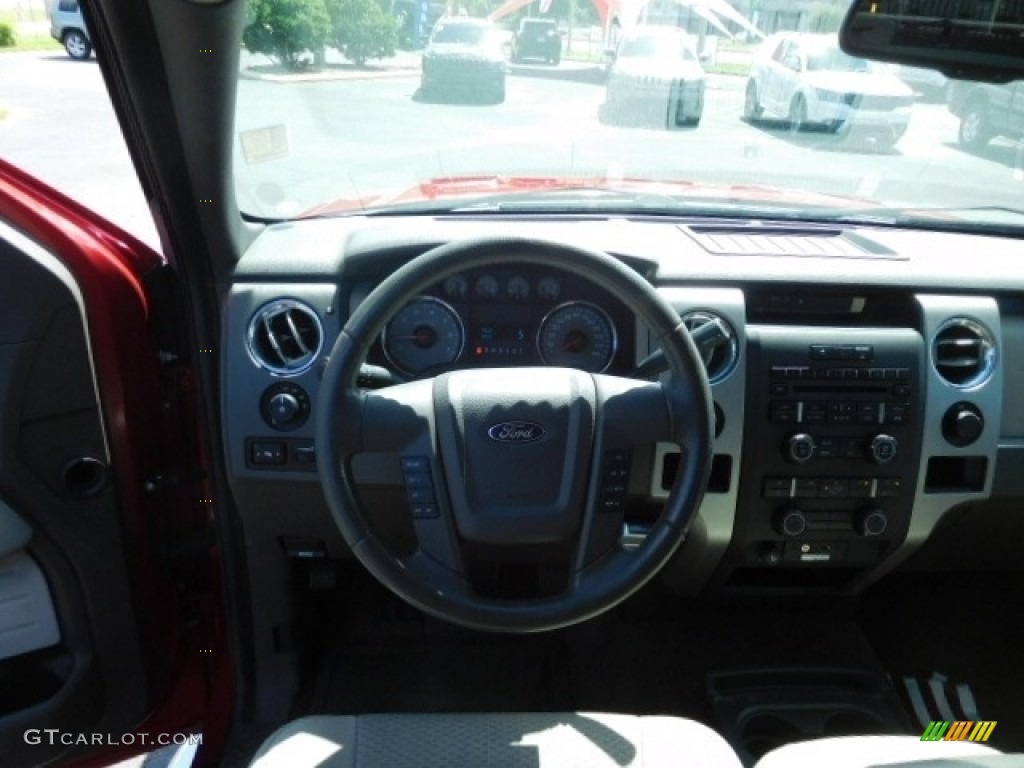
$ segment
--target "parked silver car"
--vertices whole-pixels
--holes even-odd
[[[83,18],[78,0],[57,0],[56,4],[50,11],[51,36],[56,40],[62,43],[70,57],[77,60],[84,60],[90,57],[93,46]]]
[[[890,71],[861,59],[851,57],[840,50],[835,35],[817,34],[780,33],[768,39],[755,55],[745,93],[744,117],[751,121],[768,115],[784,118],[793,131],[816,128],[837,132],[852,131],[869,136],[883,146],[894,145],[906,131],[914,98],[913,91]]]
[[[618,123],[628,122],[667,128],[698,125],[703,113],[705,74],[690,36],[679,28],[663,26],[639,26],[624,35],[612,56],[609,68],[603,116],[607,122]]]
[[[422,57],[421,85],[419,93],[421,98],[434,98],[440,93],[466,93],[482,96],[499,104],[505,100],[506,90],[507,62],[499,30],[487,20],[467,17],[445,17],[437,22]]]

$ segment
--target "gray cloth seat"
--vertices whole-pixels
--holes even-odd
[[[755,764],[754,768],[869,768],[873,766],[888,768],[1024,768],[1024,756],[1003,754],[987,745],[978,743],[949,741],[926,742],[915,736],[844,736],[792,743],[768,752]]]
[[[265,741],[251,764],[253,768],[491,768],[742,768],[738,756],[720,735],[698,722],[676,717],[589,713],[377,714],[354,716],[309,716],[287,723]]]

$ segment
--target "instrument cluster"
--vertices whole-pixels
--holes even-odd
[[[552,270],[526,266],[465,272],[449,277],[407,304],[390,320],[381,337],[381,351],[389,366],[409,377],[433,375],[455,367],[547,365],[570,367],[596,373],[615,368],[624,339],[630,337],[623,327],[625,313],[619,301],[584,280]]]

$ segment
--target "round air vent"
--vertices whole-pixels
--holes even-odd
[[[989,379],[995,367],[997,350],[994,338],[985,326],[968,318],[954,318],[945,322],[936,333],[932,343],[931,355],[934,367],[939,376],[952,386],[965,389],[979,386]]]
[[[299,374],[312,366],[323,346],[324,334],[319,317],[309,306],[292,299],[281,299],[265,305],[258,310],[250,322],[247,342],[249,354],[257,365],[277,375],[288,376]]]
[[[728,322],[716,314],[706,311],[701,310],[685,313],[682,318],[696,345],[704,363],[709,382],[713,385],[725,378],[735,367],[738,357],[738,342],[734,331]]]

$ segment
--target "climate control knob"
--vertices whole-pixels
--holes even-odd
[[[784,453],[787,459],[794,463],[804,463],[810,460],[814,456],[816,445],[812,436],[805,433],[800,433],[790,436],[787,440],[784,447]]]
[[[874,508],[870,508],[861,512],[856,519],[856,530],[863,536],[870,537],[882,535],[886,531],[888,523],[887,515],[880,509]]]
[[[786,509],[778,514],[775,521],[775,527],[778,532],[784,536],[793,537],[801,535],[806,530],[807,524],[805,515],[799,509]]]
[[[887,464],[896,458],[898,447],[898,442],[895,437],[887,434],[878,434],[870,441],[868,450],[870,459],[878,464]]]

